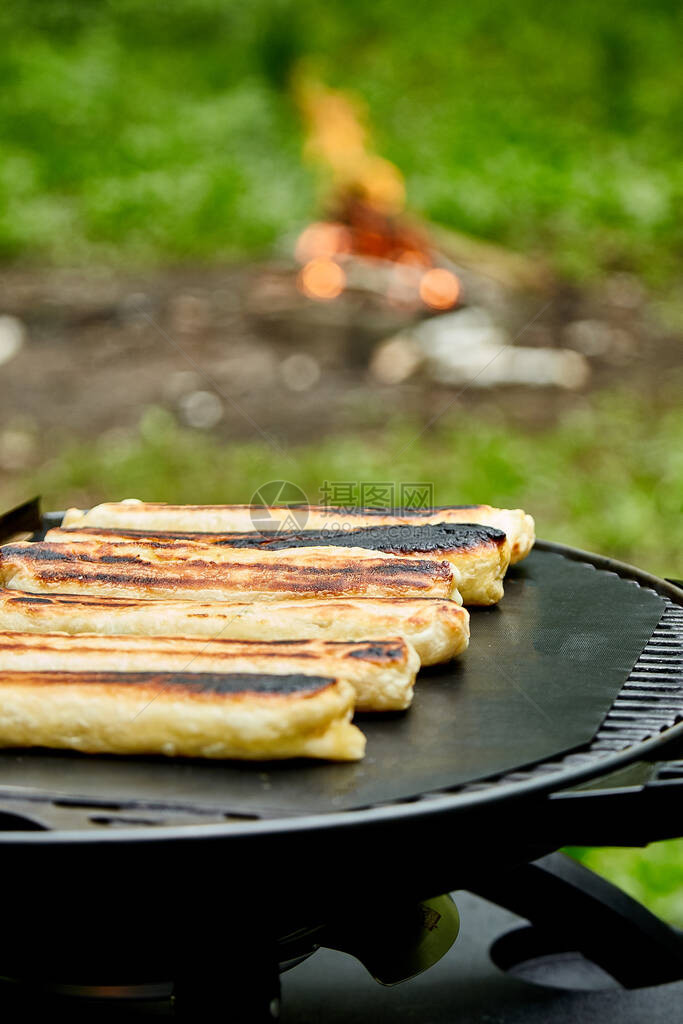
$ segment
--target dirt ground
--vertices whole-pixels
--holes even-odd
[[[576,391],[545,387],[449,388],[422,374],[396,385],[375,378],[369,368],[374,349],[384,339],[409,328],[416,316],[392,306],[376,293],[354,290],[329,303],[307,299],[296,290],[293,266],[264,264],[245,267],[186,268],[143,274],[95,270],[6,269],[0,277],[0,317],[11,317],[10,330],[24,332],[21,346],[0,368],[0,461],[9,470],[15,463],[41,461],[68,439],[134,429],[146,408],[159,405],[171,411],[181,423],[231,439],[257,439],[262,432],[288,443],[314,440],[324,434],[370,429],[401,413],[426,422],[448,406],[448,417],[479,410],[540,429],[597,390],[614,385],[632,386],[656,401],[661,382],[680,366],[680,338],[664,328],[637,280],[616,276],[598,294],[553,284],[544,293],[503,293],[472,277],[467,297],[478,305],[493,308],[517,345],[579,348],[591,369],[588,384]]]

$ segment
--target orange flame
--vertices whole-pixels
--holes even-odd
[[[308,136],[304,154],[331,176],[334,191],[341,194],[351,193],[387,214],[394,214],[403,209],[405,202],[405,185],[400,169],[371,150],[365,112],[360,101],[342,92],[333,90],[313,78],[300,76],[297,82],[297,96],[307,127]]]
[[[308,130],[304,155],[324,172],[332,199],[336,220],[311,223],[301,234],[296,244],[296,259],[303,265],[297,281],[300,290],[310,298],[329,300],[340,294],[346,286],[346,274],[343,267],[349,259],[380,261],[395,268],[386,286],[386,293],[390,301],[415,306],[421,302],[435,311],[449,309],[457,304],[460,293],[460,281],[450,270],[435,266],[431,247],[425,233],[403,216],[406,195],[403,175],[396,166],[372,150],[364,105],[356,98],[328,87],[302,71],[294,81],[296,97]]]

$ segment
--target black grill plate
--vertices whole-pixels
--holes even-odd
[[[246,764],[87,756],[39,751],[0,752],[0,794],[28,800],[52,799],[107,805],[115,809],[131,807],[199,813],[270,818],[345,810],[412,798],[425,793],[462,786],[555,758],[591,743],[660,619],[666,603],[654,590],[585,561],[538,547],[523,564],[509,572],[505,599],[498,608],[472,611],[472,643],[466,655],[452,664],[421,672],[411,712],[393,716],[364,716],[358,721],[368,737],[367,759],[357,764],[293,763]]]

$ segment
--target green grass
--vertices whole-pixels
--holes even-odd
[[[680,209],[683,190],[681,119],[683,112],[679,51],[683,11],[674,0],[615,0],[606,6],[579,0],[557,6],[529,0],[432,5],[428,11],[407,0],[321,4],[306,0],[173,0],[89,0],[36,4],[7,0],[0,12],[0,34],[9,42],[0,55],[0,122],[4,157],[0,166],[0,258],[74,264],[98,260],[140,264],[236,258],[268,250],[282,233],[306,221],[315,207],[315,183],[300,162],[301,128],[287,85],[289,70],[304,58],[332,85],[352,89],[366,99],[380,151],[405,170],[411,206],[443,224],[525,251],[547,255],[565,272],[582,277],[621,267],[642,273],[654,284],[671,283],[683,248]]]

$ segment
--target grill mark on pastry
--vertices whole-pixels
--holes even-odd
[[[371,658],[374,660],[385,660],[389,661],[403,659],[406,653],[405,645],[377,642],[368,642],[363,644],[363,648],[359,649],[355,648],[345,653],[345,657],[358,659]]]
[[[37,562],[47,561],[52,562],[64,562],[71,563],[75,561],[96,564],[106,563],[111,564],[138,562],[143,562],[140,556],[133,556],[128,554],[118,555],[109,555],[103,552],[92,554],[80,546],[77,552],[69,550],[58,545],[38,542],[33,544],[28,548],[21,548],[11,545],[4,546],[1,551],[2,556],[15,557],[18,553],[19,557],[26,557]]]
[[[34,543],[21,547],[9,545],[0,550],[0,563],[16,563],[31,568],[38,580],[57,585],[71,581],[143,587],[201,589],[211,585],[221,586],[231,582],[233,590],[265,588],[270,592],[343,591],[351,586],[388,583],[426,589],[439,582],[449,583],[452,579],[452,569],[447,561],[415,559],[349,559],[349,564],[303,565],[292,562],[249,563],[224,561],[217,562],[200,559],[173,559],[157,562],[124,556],[116,557],[117,572],[97,571],[104,559],[59,550],[59,544]]]
[[[168,550],[181,540],[195,545],[199,536],[210,546],[270,551],[318,546],[355,547],[397,554],[451,551],[467,551],[486,546],[504,546],[506,539],[505,533],[497,528],[476,524],[397,524],[368,527],[358,527],[351,530],[330,530],[326,528],[278,531],[271,536],[264,536],[257,532],[236,531],[200,534],[184,531],[155,531],[100,528],[84,529],[84,533],[92,535],[84,542],[96,543],[100,537],[103,543],[115,544],[122,541],[140,542],[154,550]],[[78,531],[71,530],[72,537],[58,537],[58,543],[79,542]]]
[[[156,603],[143,599],[130,599],[114,597],[104,599],[85,595],[71,595],[63,594],[37,596],[25,594],[18,591],[8,590],[1,593],[1,600],[10,604],[19,606],[35,604],[45,604],[55,608],[64,605],[71,607],[93,609],[132,608],[148,607]]]
[[[54,608],[67,607],[71,610],[128,609],[142,610],[147,609],[159,610],[164,602],[141,598],[99,597],[90,595],[68,594],[51,594],[39,595],[27,594],[20,591],[0,589],[0,606],[9,604],[18,606],[40,604]],[[370,598],[342,597],[337,600],[321,601],[313,597],[310,602],[316,611],[324,612],[328,616],[349,608],[356,608],[358,600],[371,601],[390,610],[394,606],[417,605],[415,614],[420,615],[430,607],[436,611],[445,610],[450,614],[458,614],[460,608],[445,598],[404,597],[376,597]],[[222,612],[220,602],[211,603],[211,612],[186,611],[187,618],[226,617],[234,618],[235,602],[226,603]],[[305,609],[306,605],[285,599],[281,603],[298,611]],[[175,609],[184,605],[198,606],[196,602],[183,602],[175,600],[171,603]],[[265,607],[268,614],[273,613],[280,605],[271,602]],[[256,606],[250,603],[246,606],[252,611]],[[415,616],[411,615],[407,621],[412,621]],[[273,642],[292,642],[288,641],[268,641]]]
[[[264,673],[190,673],[186,672],[46,671],[30,671],[0,671],[0,695],[3,685],[23,685],[38,686],[65,685],[111,687],[123,686],[148,692],[155,691],[169,695],[221,697],[225,698],[246,696],[295,698],[311,696],[335,685],[337,681],[331,677],[295,673],[283,675]]]
[[[198,579],[191,576],[173,576],[165,572],[133,575],[129,573],[116,574],[95,572],[91,574],[67,573],[45,568],[40,571],[36,570],[37,579],[59,583],[77,579],[93,582],[110,584],[129,584],[142,587],[153,584],[167,588],[180,587],[201,589],[212,583],[225,582],[225,578],[218,573],[214,576],[208,574]],[[311,581],[315,590],[333,590],[338,588],[340,581],[379,582],[384,578],[384,573],[361,573],[355,570],[327,571],[319,570],[317,578]],[[267,590],[302,591],[312,589],[307,581],[300,578],[305,573],[298,574],[299,578],[272,581]],[[400,570],[385,574],[392,577],[392,582],[428,587],[432,578],[424,579],[420,573],[411,574]],[[446,580],[450,578],[448,574],[439,574],[439,578]]]
[[[88,634],[86,641],[81,634],[27,634],[13,631],[0,634],[0,650],[14,653],[45,652],[64,654],[104,654],[121,653],[163,655],[170,650],[163,643],[167,641],[174,648],[169,653],[220,658],[256,655],[261,657],[309,659],[336,653],[329,648],[352,648],[344,656],[381,658],[389,661],[403,658],[406,653],[406,643],[400,640],[377,641],[285,639],[272,640],[250,639],[233,640],[216,638],[208,641],[197,641],[181,636],[165,637],[105,634]],[[197,643],[202,645],[197,653],[192,646]]]

